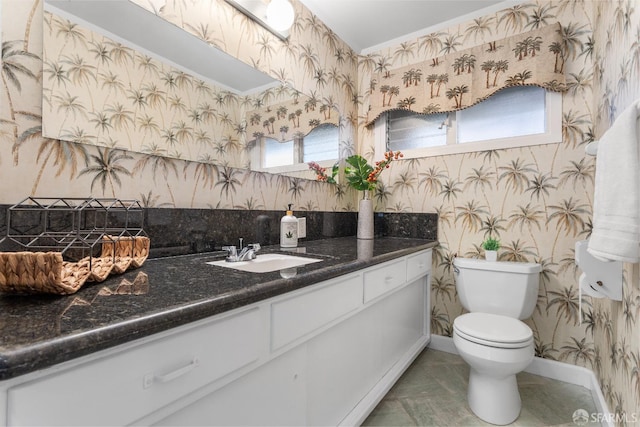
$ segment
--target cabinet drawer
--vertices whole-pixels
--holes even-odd
[[[258,360],[261,328],[259,310],[255,308],[250,310],[194,327],[124,351],[109,357],[85,363],[70,370],[12,388],[8,393],[9,404],[8,425],[123,425],[128,424],[231,372]]]
[[[425,251],[420,252],[407,258],[407,281],[410,282],[416,278],[420,277],[426,274],[431,270],[432,264],[432,250],[430,249]]]
[[[406,283],[406,260],[403,258],[398,260],[385,263],[378,267],[367,270],[364,274],[364,302],[366,303],[376,298],[401,286]]]
[[[359,274],[333,280],[317,289],[273,303],[271,307],[271,349],[276,350],[322,327],[352,311],[358,309],[362,304],[362,276]]]

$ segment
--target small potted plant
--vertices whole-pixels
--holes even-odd
[[[485,259],[489,261],[497,261],[497,252],[500,247],[500,241],[491,237],[489,237],[482,243],[482,247],[485,252]]]

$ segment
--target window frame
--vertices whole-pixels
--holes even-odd
[[[293,137],[294,163],[290,165],[286,165],[269,167],[263,167],[265,160],[265,146],[266,136],[257,137],[255,148],[251,150],[250,159],[251,169],[259,172],[280,173],[291,173],[307,171],[309,167],[307,163],[303,161],[304,155],[304,137]],[[329,168],[333,167],[339,160],[338,158],[315,162],[322,167]],[[338,153],[340,145],[340,130],[339,126],[332,125],[338,130]]]
[[[303,170],[302,165],[305,169],[309,167],[300,163],[295,163],[290,165],[286,165],[269,167],[264,167],[265,161],[265,148],[266,136],[261,136],[256,139],[255,147],[251,151],[250,158],[251,170],[262,172],[278,173],[285,172],[294,172]],[[299,138],[293,138],[293,151],[294,161],[302,158],[299,155],[301,151],[301,142]]]
[[[545,90],[545,121],[547,125],[544,133],[462,143],[457,143],[457,123],[459,115],[458,111],[448,113],[446,121],[447,131],[447,144],[441,146],[402,150],[405,159],[419,158],[476,152],[557,143],[562,142],[562,93]],[[375,122],[373,135],[374,139],[375,158],[384,158],[384,152],[388,151],[387,146],[387,126],[386,113]]]

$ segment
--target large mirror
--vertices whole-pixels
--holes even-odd
[[[43,132],[46,137],[192,161],[212,163],[226,166],[309,177],[305,162],[312,160],[336,161],[338,154],[338,117],[331,100],[320,99],[314,94],[304,95],[288,84],[276,80],[214,47],[212,41],[206,41],[206,29],[200,29],[198,37],[167,21],[151,0],[147,0],[152,11],[129,0],[45,0]]]

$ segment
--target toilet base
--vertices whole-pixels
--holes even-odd
[[[521,401],[515,374],[504,377],[498,378],[485,375],[470,368],[467,398],[470,409],[481,419],[492,424],[499,425],[503,425],[510,424],[518,418],[521,408]]]

